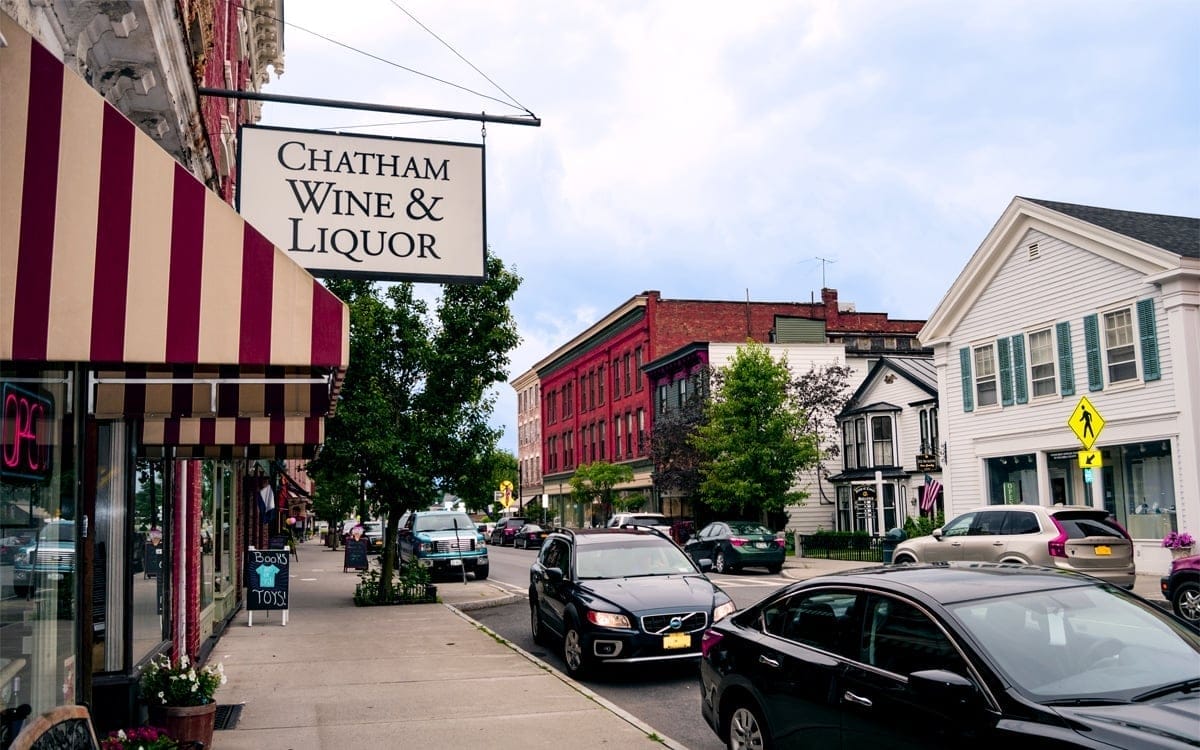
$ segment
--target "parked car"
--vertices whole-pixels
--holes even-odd
[[[699,659],[702,633],[709,625],[733,612],[736,605],[722,589],[706,577],[700,568],[671,540],[650,529],[613,529],[557,530],[550,533],[530,569],[529,605],[533,641],[544,645],[553,637],[559,641],[568,675],[581,678],[601,664]]]
[[[5,531],[5,535],[0,538],[0,564],[12,563],[17,552],[20,548],[29,544],[34,538],[34,529],[9,529]]]
[[[367,541],[368,545],[367,549],[369,553],[382,553],[384,546],[384,530],[382,521],[367,521],[362,524],[364,529],[363,534]]]
[[[756,521],[732,520],[713,522],[704,527],[684,545],[684,549],[696,562],[706,558],[712,561],[712,569],[718,573],[733,572],[743,567],[757,566],[766,568],[770,573],[779,573],[782,569],[786,552],[786,540],[779,538],[768,528]]]
[[[902,541],[894,549],[893,560],[895,564],[961,560],[970,561],[1023,563],[1076,571],[1098,577],[1127,589],[1132,589],[1136,579],[1132,540],[1124,529],[1103,510],[1087,506],[992,505],[982,507],[958,516],[929,535]]]
[[[1200,629],[1200,555],[1192,555],[1173,560],[1170,568],[1169,575],[1162,578],[1160,584],[1163,597],[1170,602],[1176,615]]]
[[[403,525],[398,529],[397,554],[401,565],[413,561],[430,569],[431,575],[460,574],[463,569],[474,574],[475,580],[485,580],[489,574],[489,560],[487,547],[483,535],[476,530],[476,525],[464,511],[414,511],[401,518]]]
[[[626,525],[652,526],[670,537],[672,521],[666,516],[658,513],[639,512],[637,513],[616,513],[605,526],[609,528],[617,528]]]
[[[546,537],[548,532],[539,525],[535,524],[524,524],[514,535],[514,539],[513,544],[515,548],[529,549],[530,548],[539,548]]]
[[[490,544],[502,546],[510,546],[514,544],[515,536],[516,532],[526,523],[526,519],[519,517],[510,517],[499,520],[492,530],[489,540]]]
[[[54,520],[44,524],[32,542],[17,550],[13,559],[13,592],[20,597],[30,596],[51,581],[61,581],[69,574],[74,572],[76,555],[75,540],[75,522],[71,520]]]
[[[1200,721],[1200,634],[1138,596],[1086,575],[1036,566],[975,562],[878,567],[798,581],[711,627],[704,635],[700,676],[702,717],[729,747],[1030,748],[1194,748]]]

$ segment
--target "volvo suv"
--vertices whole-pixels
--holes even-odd
[[[1105,510],[1079,505],[1036,506],[1032,505],[994,505],[981,507],[961,515],[925,536],[903,541],[894,549],[893,562],[897,564],[953,561],[1010,562],[1073,570],[1103,579],[1126,589],[1132,589],[1136,579],[1132,543],[1128,534]]]
[[[529,599],[532,637],[540,645],[554,640],[560,643],[567,673],[573,677],[584,677],[593,669],[604,664],[699,660],[704,629],[736,610],[734,602],[673,541],[654,529],[632,525],[613,529],[556,530],[548,536],[530,570]]]

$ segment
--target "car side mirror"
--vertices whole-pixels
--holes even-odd
[[[935,538],[936,540],[940,541],[943,535],[942,527],[938,527],[931,531],[931,536]]]
[[[702,573],[708,573],[712,569],[713,565],[713,561],[709,558],[704,558],[697,561],[697,564]]]
[[[960,674],[946,670],[934,669],[914,672],[908,676],[909,689],[921,704],[948,707],[970,708],[979,705],[980,695],[973,682]]]
[[[545,568],[544,573],[547,580],[552,583],[561,583],[564,577],[564,574],[561,568],[555,567],[548,568]]]

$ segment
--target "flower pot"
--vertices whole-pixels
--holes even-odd
[[[1193,547],[1178,547],[1170,549],[1173,559],[1190,556],[1193,554]]]
[[[196,706],[148,706],[150,724],[162,729],[173,739],[182,743],[194,741],[202,742],[206,750],[211,748],[214,729],[217,704],[215,702]]]

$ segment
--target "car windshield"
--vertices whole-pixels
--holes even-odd
[[[60,542],[74,542],[74,523],[50,523],[43,527],[39,535],[39,542],[46,542],[51,541]]]
[[[425,515],[417,517],[414,522],[413,531],[418,532],[453,530],[466,530],[475,531],[475,523],[464,513],[449,513],[447,514]]]
[[[728,525],[733,533],[742,534],[760,534],[773,535],[773,532],[761,524],[754,522],[730,522]]]
[[[651,542],[616,543],[580,545],[577,549],[576,560],[578,578],[583,579],[604,579],[643,576],[673,575],[698,573],[697,569],[688,556],[675,546],[656,539]]]
[[[1035,592],[952,605],[948,608],[1020,691],[1037,702],[1073,700],[1126,700],[1159,687],[1195,678],[1200,649],[1200,636],[1152,607],[1107,586],[1083,586],[1076,588]]]

